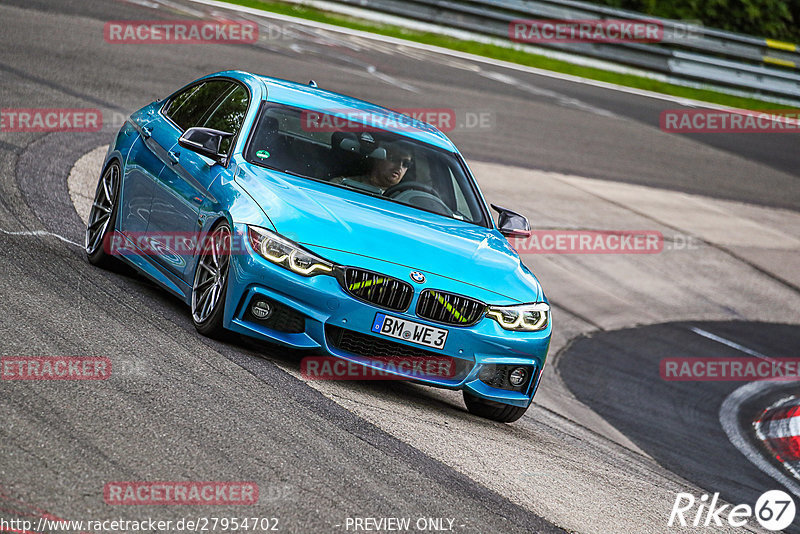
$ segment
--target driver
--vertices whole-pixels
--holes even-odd
[[[345,177],[348,179],[355,180],[371,185],[380,189],[382,193],[391,187],[398,184],[404,177],[413,160],[413,149],[409,142],[402,141],[396,141],[381,145],[386,151],[386,159],[373,159],[372,167],[369,173],[365,175]],[[334,183],[341,183],[344,177],[335,179]]]

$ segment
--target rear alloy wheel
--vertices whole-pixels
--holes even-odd
[[[230,262],[231,240],[231,230],[226,222],[222,222],[213,229],[206,237],[200,253],[193,284],[191,304],[193,322],[198,332],[208,337],[219,338],[224,336],[223,320]]]
[[[463,395],[465,403],[469,412],[475,415],[485,418],[504,423],[510,423],[515,421],[522,417],[527,410],[527,407],[521,407],[500,403],[475,396],[464,390]]]
[[[110,266],[115,258],[104,249],[104,241],[109,232],[113,230],[115,226],[121,173],[119,164],[115,161],[108,166],[98,182],[94,200],[90,212],[85,237],[85,249],[89,263],[94,265],[104,267]]]

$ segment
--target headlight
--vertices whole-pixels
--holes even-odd
[[[499,323],[501,327],[507,330],[522,331],[536,331],[546,329],[549,319],[550,307],[547,303],[539,302],[535,303],[510,306],[490,306],[486,315]]]
[[[304,249],[298,245],[266,229],[250,226],[248,228],[250,243],[256,252],[269,261],[304,276],[313,276],[321,274],[330,274],[333,269],[333,264]]]

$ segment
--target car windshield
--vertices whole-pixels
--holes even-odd
[[[485,213],[473,183],[455,154],[404,136],[374,127],[366,113],[367,121],[362,121],[274,104],[262,107],[245,152],[245,159],[251,163],[288,173],[325,182],[455,219],[486,226]],[[407,117],[397,117],[401,121],[412,121]]]

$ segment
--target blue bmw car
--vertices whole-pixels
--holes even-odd
[[[89,219],[84,246],[90,263],[102,266],[121,259],[191,306],[192,319],[199,333],[217,338],[230,331],[297,349],[312,349],[362,369],[372,369],[433,386],[462,390],[469,412],[501,422],[514,422],[525,413],[539,385],[551,337],[550,308],[538,280],[523,264],[508,239],[531,235],[526,218],[496,205],[497,223],[459,151],[441,131],[409,116],[315,86],[236,71],[208,75],[131,114],[107,152]],[[452,363],[445,372],[433,372],[441,366],[389,365],[395,359]]]

